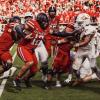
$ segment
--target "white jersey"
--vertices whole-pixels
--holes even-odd
[[[94,34],[94,36],[96,32],[96,28],[94,26],[88,25],[89,26],[85,26],[84,29],[84,30],[81,34],[81,38],[82,38],[87,35],[91,35]],[[93,38],[92,39],[86,46],[82,47],[80,47],[80,49],[87,50],[91,50],[93,45],[95,44],[95,42]]]
[[[100,33],[98,31],[97,33],[97,38],[96,36],[97,44],[96,42],[97,46],[97,49],[100,54]]]
[[[79,70],[79,69],[81,66],[84,59],[84,58],[88,58],[91,64],[94,66],[94,63],[93,65],[91,59],[94,58],[96,58],[95,54],[96,56],[95,52],[96,50],[95,46],[96,42],[95,40],[96,28],[93,26],[89,25],[85,27],[84,26],[84,30],[81,34],[81,38],[82,40],[85,36],[90,35],[94,34],[92,35],[94,35],[90,42],[85,46],[81,47],[79,47],[75,55],[75,60],[72,66],[73,69],[78,70]]]

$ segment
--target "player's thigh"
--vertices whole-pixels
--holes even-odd
[[[96,59],[97,58],[91,58],[90,61],[90,67],[92,68],[97,66]]]
[[[65,58],[63,54],[60,49],[56,52],[56,55],[54,56],[53,63],[54,66],[60,66],[64,64],[65,60]]]
[[[33,57],[31,52],[27,49],[24,47],[18,47],[17,50],[18,55],[24,62],[28,62],[33,61]]]
[[[42,63],[43,62],[47,61],[48,57],[48,53],[45,47],[43,45],[42,47],[38,47],[35,49],[35,53],[38,60],[39,62],[39,59]]]
[[[72,68],[76,70],[80,70],[79,69],[81,66],[83,58],[81,57],[75,57],[74,61],[72,65]]]

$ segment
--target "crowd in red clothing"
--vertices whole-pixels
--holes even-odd
[[[69,68],[71,64],[70,55],[70,50],[73,46],[75,48],[80,46],[80,47],[85,45],[91,41],[95,34],[96,30],[90,31],[92,26],[88,26],[91,24],[91,20],[94,23],[100,22],[98,20],[100,17],[100,1],[96,0],[6,0],[8,1],[1,0],[0,7],[1,22],[3,23],[5,22],[6,23],[5,19],[10,18],[9,22],[5,27],[3,33],[0,38],[1,45],[0,50],[1,48],[1,53],[0,58],[2,62],[4,62],[1,73],[2,73],[10,69],[12,65],[12,58],[10,54],[9,48],[15,43],[13,42],[19,42],[17,52],[18,50],[18,56],[23,60],[25,64],[24,64],[16,77],[14,81],[16,83],[16,87],[21,87],[20,84],[20,78],[24,80],[27,87],[27,81],[29,84],[29,79],[37,73],[38,58],[41,63],[40,71],[41,69],[44,76],[49,79],[43,79],[45,87],[46,89],[48,85],[47,83],[52,80],[52,74],[56,74],[57,76],[57,82],[60,82],[60,77],[61,73],[66,73],[67,69],[68,70],[70,76],[71,71],[69,70],[72,68]],[[84,25],[81,25],[82,27],[84,26],[84,28],[80,30],[79,31],[75,31],[74,32],[74,25],[70,25],[75,23],[79,17],[76,16],[81,15],[81,12],[84,16],[80,19],[85,23],[86,23],[86,30]],[[64,38],[66,37],[57,37],[50,35],[54,32],[50,32],[53,31],[56,33],[55,30],[57,30],[57,36],[60,30],[63,34],[63,30],[67,35],[68,37],[68,33],[67,32],[75,38],[74,41],[71,37],[71,39]],[[48,69],[48,59],[50,55],[54,56],[53,60],[53,64],[50,66],[54,67],[50,69],[50,77],[48,74],[49,70]],[[83,38],[81,44],[79,39],[77,38],[77,42],[76,39],[77,35],[76,34],[72,34],[75,32],[79,35],[81,35],[77,33],[88,33],[84,35],[85,40]],[[32,16],[27,16],[30,18],[26,19],[25,17],[27,17],[24,15],[28,12],[32,13]],[[23,23],[21,24],[22,19],[21,21],[20,17],[24,17],[25,22],[23,25]],[[26,70],[30,70],[28,74],[23,79],[23,75],[28,71]],[[35,20],[34,18],[37,14],[37,18]],[[78,22],[78,27],[80,27],[80,22],[79,24]],[[89,23],[87,25],[87,23],[89,19]],[[70,79],[67,81],[71,81],[71,77]],[[43,13],[38,13],[40,12],[45,12]],[[84,32],[79,32],[84,30]],[[4,20],[1,19],[4,17]],[[90,36],[90,32],[92,35]],[[91,37],[90,39],[88,35]],[[51,47],[53,47],[52,51]],[[5,51],[7,51],[6,55]],[[52,52],[53,50],[53,54],[51,54]],[[49,76],[50,78],[46,77]],[[56,85],[59,86],[59,84]],[[57,12],[57,17],[56,15]],[[87,15],[89,14],[90,16]],[[13,26],[11,25],[14,24]],[[1,28],[2,30],[2,25]],[[75,43],[78,42],[80,43]],[[6,48],[7,50],[4,49]]]
[[[0,15],[2,20],[2,15],[5,19],[5,17],[9,18],[9,17],[17,15],[17,16],[24,17],[25,13],[28,12],[32,12],[33,14],[33,15],[39,12],[47,12],[49,7],[52,6],[50,5],[56,6],[58,15],[63,15],[63,16],[65,20],[65,21],[69,22],[73,20],[77,14],[81,13],[82,12],[86,12],[95,19],[96,16],[96,18],[100,16],[100,1],[98,0],[0,0]]]

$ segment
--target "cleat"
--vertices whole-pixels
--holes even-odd
[[[44,89],[49,90],[50,87],[46,86],[45,85]]]
[[[21,83],[20,79],[15,79],[13,82],[14,86],[17,90],[21,90]]]
[[[60,81],[57,81],[56,83],[56,87],[59,87],[57,88],[61,87]]]
[[[52,89],[52,87],[50,86],[44,86],[43,88],[47,90]]]
[[[60,88],[61,86],[62,88],[61,84],[56,84],[56,87]]]

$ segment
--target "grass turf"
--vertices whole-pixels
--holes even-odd
[[[2,95],[0,98],[0,100],[99,100],[100,98],[100,82],[98,81],[91,81],[88,83],[80,85],[81,86],[73,87],[69,86],[69,85],[65,87],[59,88],[53,88],[49,90],[46,90],[42,88],[43,83],[39,80],[41,80],[41,76],[40,73],[36,73],[38,74],[32,79],[33,87],[31,88],[26,88],[24,84],[22,84],[23,87],[21,91],[16,90],[13,85],[12,81],[14,77],[13,77],[9,79],[8,80],[6,86]],[[20,67],[24,64],[23,63],[17,56],[14,63],[15,67],[16,65],[19,71]],[[100,64],[100,58],[98,58],[97,61],[98,67]],[[63,80],[65,78],[64,76]]]

